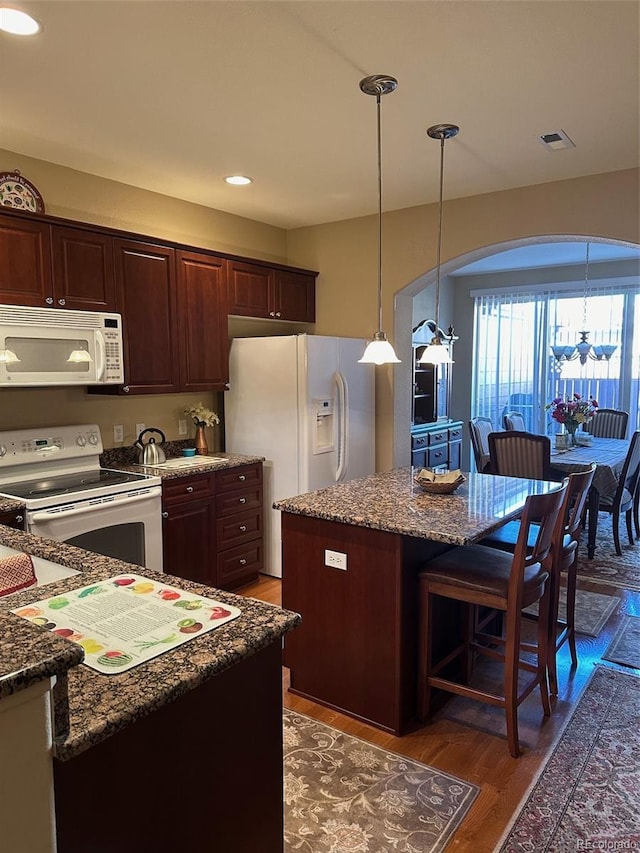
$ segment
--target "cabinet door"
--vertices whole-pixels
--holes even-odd
[[[20,218],[0,215],[0,302],[6,304],[45,307],[53,307],[51,263],[50,234],[49,224],[33,221],[26,221]]]
[[[3,525],[22,530],[24,529],[24,511],[13,511],[7,512],[0,513],[0,525]]]
[[[272,304],[273,281],[274,273],[270,268],[247,263],[228,260],[228,291],[229,313],[234,315],[265,318],[276,315]]]
[[[113,238],[108,235],[62,226],[53,225],[51,232],[53,260],[55,304],[68,309],[75,309],[101,311],[116,311],[116,306],[113,252]]]
[[[114,243],[116,270],[116,289],[117,307],[123,318],[125,377],[126,384],[123,389],[131,393],[171,393],[179,390],[179,363],[176,345],[177,335],[175,270],[174,249],[167,247],[116,239]]]
[[[275,270],[274,279],[274,302],[275,316],[280,319],[311,323],[315,323],[315,276],[281,270]]]
[[[178,348],[180,356],[180,386],[183,391],[225,390],[228,382],[228,334],[226,280],[226,259],[183,251],[176,251],[177,272]]]
[[[215,545],[215,512],[213,500],[209,499],[192,501],[181,504],[165,506],[163,513],[163,568],[166,573],[209,585],[216,585],[216,571],[217,557]]]

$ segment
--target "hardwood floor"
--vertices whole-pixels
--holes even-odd
[[[449,845],[448,850],[491,853],[542,765],[545,757],[572,711],[594,666],[600,659],[620,623],[622,614],[640,614],[640,593],[579,581],[577,587],[620,597],[621,605],[597,638],[577,635],[579,666],[571,673],[568,644],[564,644],[558,656],[559,696],[554,700],[552,717],[544,719],[538,691],[529,696],[519,709],[520,738],[524,753],[517,759],[512,758],[507,749],[504,715],[500,709],[452,696],[427,725],[418,726],[403,737],[396,737],[288,692],[288,670],[283,667],[283,697],[285,707],[300,712],[373,744],[432,766],[477,785],[480,792],[469,813]],[[237,593],[281,605],[281,581],[262,575],[257,583],[242,587]],[[605,662],[609,666],[640,675],[640,671]]]

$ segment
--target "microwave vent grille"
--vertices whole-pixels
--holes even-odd
[[[1,306],[0,311],[0,325],[23,326],[37,325],[42,326],[87,329],[99,329],[104,327],[104,315],[97,312],[79,311],[63,309],[50,309],[20,306]]]

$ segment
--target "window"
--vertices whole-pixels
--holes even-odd
[[[471,415],[491,418],[496,428],[502,428],[502,416],[509,410],[523,413],[527,429],[534,432],[552,434],[558,427],[543,407],[555,397],[576,393],[596,399],[601,407],[623,409],[630,413],[630,430],[640,428],[639,396],[640,392],[640,288],[636,285],[616,285],[599,288],[586,299],[574,290],[525,290],[507,293],[483,291],[471,294],[475,300],[474,329],[474,361]],[[558,364],[550,345],[573,346],[588,329],[588,343],[595,347],[610,344],[616,347],[610,359],[594,360],[589,356],[583,365],[578,358]]]

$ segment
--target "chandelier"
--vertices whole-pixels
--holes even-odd
[[[583,304],[583,329],[580,333],[580,340],[574,345],[552,345],[551,348],[557,364],[560,369],[562,364],[570,361],[579,360],[581,365],[585,365],[588,359],[596,361],[609,361],[617,348],[615,344],[597,345],[591,344],[588,340],[590,332],[586,330],[587,322],[587,296],[589,285],[589,262],[590,244],[587,242],[586,253],[585,278]]]

